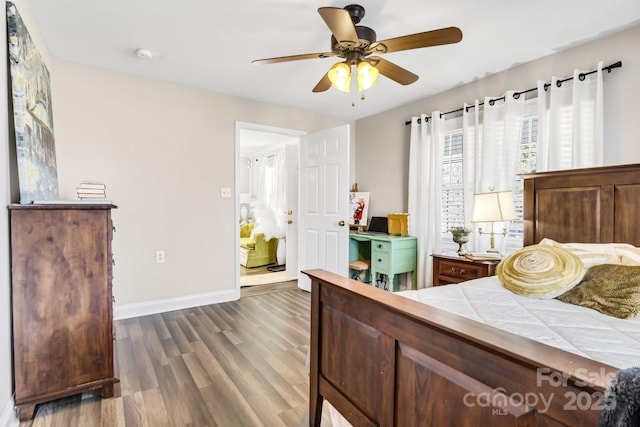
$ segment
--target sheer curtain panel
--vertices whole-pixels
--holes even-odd
[[[482,107],[477,99],[472,107],[467,105],[463,110],[464,156],[465,208],[465,224],[470,228],[473,209],[474,194],[495,191],[514,191],[516,176],[516,167],[519,156],[519,151],[524,113],[524,97],[520,96],[514,97],[515,91],[508,91],[500,99],[485,97]],[[479,250],[479,240],[475,232],[468,245],[475,250]]]
[[[413,117],[411,121],[408,210],[410,217],[410,234],[417,237],[417,284],[419,288],[431,286],[432,276],[432,263],[430,259],[431,254],[440,251],[440,228],[442,187],[441,182],[441,148],[442,122],[440,112],[434,112],[431,118],[425,115],[420,116],[420,124],[417,117]]]
[[[603,86],[602,63],[600,61],[595,73],[587,75],[585,70],[574,70],[573,79],[561,79],[553,76],[546,92],[542,81],[538,83],[539,134],[537,172],[599,166],[603,165],[604,150],[603,145]]]

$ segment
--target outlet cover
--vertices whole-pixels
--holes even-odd
[[[224,198],[231,198],[231,189],[227,187],[222,187],[221,190],[221,197]]]

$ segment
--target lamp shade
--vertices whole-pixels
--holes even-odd
[[[376,84],[379,73],[378,69],[374,67],[366,61],[360,61],[357,66],[357,76],[359,91],[362,92],[368,89]]]
[[[344,92],[350,92],[351,74],[351,68],[346,62],[340,62],[333,65],[328,72],[328,77],[332,84],[335,88]]]
[[[513,200],[513,193],[510,191],[500,192],[480,193],[474,195],[474,206],[472,222],[491,222],[506,221],[518,219]]]
[[[352,67],[345,62],[340,62],[333,65],[328,72],[327,75],[332,84],[332,86],[339,90],[347,93],[351,91],[351,81]],[[379,74],[379,70],[366,61],[358,61],[355,71],[358,84],[358,90],[362,92],[370,88],[376,84]]]

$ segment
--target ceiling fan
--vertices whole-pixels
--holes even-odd
[[[357,80],[358,90],[362,92],[375,84],[379,73],[400,84],[407,85],[419,80],[417,75],[376,55],[413,49],[456,43],[462,39],[462,31],[455,26],[378,41],[374,30],[368,27],[357,25],[364,16],[366,10],[360,5],[352,4],[342,8],[322,7],[317,10],[332,32],[331,41],[331,52],[313,53],[262,59],[252,61],[253,64],[268,64],[316,58],[341,57],[345,60],[333,65],[312,90],[315,92],[324,92],[332,86],[349,93]],[[351,82],[351,75],[355,72],[358,78]]]

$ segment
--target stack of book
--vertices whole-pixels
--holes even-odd
[[[77,188],[77,195],[80,200],[89,200],[106,199],[106,186],[104,183],[88,181],[83,181]]]

